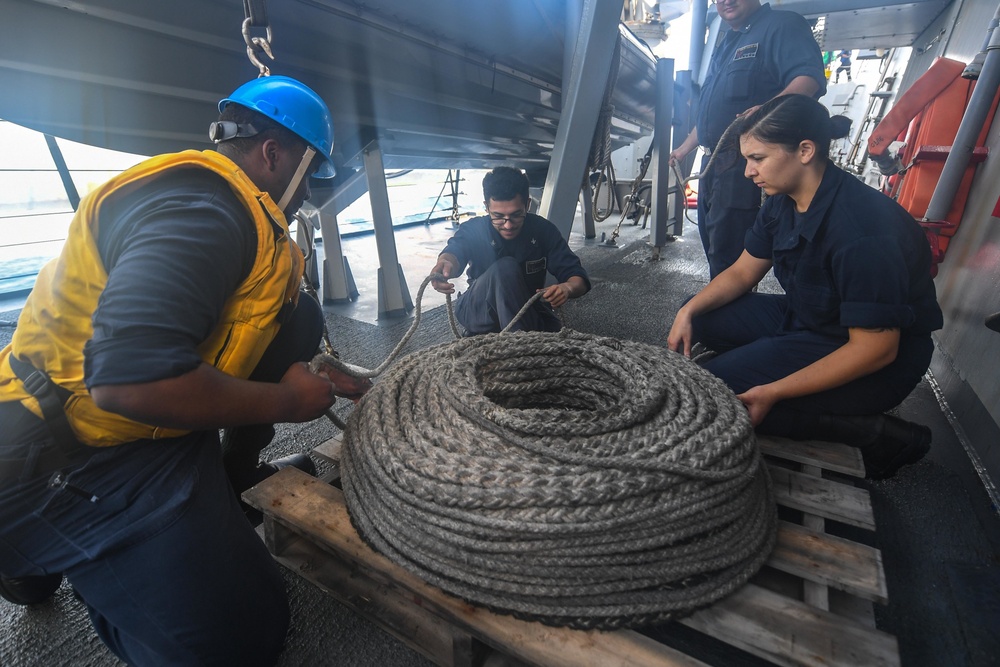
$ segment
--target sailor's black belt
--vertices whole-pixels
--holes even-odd
[[[0,459],[0,487],[18,480],[26,480],[56,473],[70,467],[79,465],[87,460],[100,449],[78,443],[72,448],[53,441],[44,445],[39,449],[28,448],[25,456],[8,459]]]
[[[23,455],[10,458],[0,458],[0,483],[21,479],[28,479],[55,472],[68,467],[81,464],[100,449],[84,445],[74,435],[63,410],[63,405],[72,393],[55,384],[44,371],[37,369],[30,363],[10,355],[9,360],[12,368],[25,387],[38,401],[44,416],[44,423],[50,436],[47,442],[24,443]],[[3,437],[12,439],[10,444],[16,444],[19,434],[7,432]],[[8,409],[27,409],[16,402],[17,408]]]

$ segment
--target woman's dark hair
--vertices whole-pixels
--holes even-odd
[[[513,200],[516,196],[521,195],[523,202],[527,208],[529,201],[529,181],[526,175],[519,169],[507,166],[500,166],[487,173],[483,180],[483,187],[484,201],[488,204],[490,200],[503,201]]]
[[[732,134],[733,139],[749,135],[765,143],[780,145],[789,150],[795,150],[803,140],[811,140],[816,144],[818,156],[824,159],[829,156],[830,141],[846,137],[850,131],[851,119],[845,116],[830,116],[826,108],[816,100],[804,95],[793,94],[777,97],[767,102],[752,113],[735,121]]]

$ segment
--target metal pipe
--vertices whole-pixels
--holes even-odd
[[[671,140],[674,84],[674,63],[672,59],[661,58],[657,62],[657,98],[655,112],[655,126],[653,142],[652,165],[653,169],[651,198],[653,218],[650,230],[649,244],[655,248],[660,248],[670,241],[668,227],[673,223],[673,235],[681,234],[682,230],[678,230],[679,221],[669,205],[669,195],[679,196],[679,185],[673,177],[669,165],[669,156],[672,144]]]
[[[988,47],[994,31],[1000,22],[1000,6],[998,6],[993,17],[987,27],[987,32],[980,50],[962,73],[962,78],[975,80],[979,77],[988,51]]]
[[[52,157],[65,190],[68,199],[74,211],[78,209],[80,201],[80,197],[73,181],[62,153],[54,136],[48,134],[44,134],[44,139]]]
[[[950,209],[972,155],[978,136],[983,127],[1000,83],[1000,30],[993,30],[983,68],[936,186],[923,220],[933,222],[944,221],[947,213]]]
[[[565,238],[569,237],[576,213],[578,198],[589,151],[598,119],[619,32],[619,19],[622,9],[621,0],[584,0],[580,30],[575,39],[572,66],[569,72],[564,72],[560,116],[554,145],[537,213],[553,222]]]
[[[394,317],[406,315],[411,311],[413,306],[399,261],[395,240],[381,148],[376,140],[369,143],[364,152],[364,162],[368,185],[379,265],[378,274],[378,317]]]

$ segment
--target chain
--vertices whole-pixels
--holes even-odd
[[[613,164],[609,159],[602,170],[597,172],[598,178],[593,190],[592,202],[593,206],[593,216],[596,222],[601,222],[609,217],[613,209],[615,203],[614,198],[614,191],[616,180]],[[600,194],[603,186],[606,190],[606,206],[602,214],[599,204]]]
[[[309,264],[314,258],[316,250],[315,241],[315,230],[309,215],[300,211],[293,216],[302,233],[304,244],[300,244],[304,257],[304,267],[301,282],[301,289],[321,304],[323,303],[316,286],[310,278]],[[322,337],[323,346],[326,354],[339,358],[339,354],[334,348],[330,339],[328,328],[324,317]]]
[[[270,69],[260,58],[261,52],[273,62],[274,58],[271,45],[273,37],[272,30],[267,18],[264,0],[244,0],[244,7],[246,17],[242,24],[242,33],[246,46],[248,59],[259,71],[258,77],[270,76]],[[265,33],[264,37],[250,35],[250,27],[263,28]]]
[[[637,205],[638,193],[650,163],[652,152],[652,142],[649,149],[641,161],[638,175],[633,181],[630,193],[626,196],[622,203],[622,209],[621,216],[617,225],[608,241],[608,245],[616,245],[616,240],[620,233],[621,226],[631,211],[632,207]]]

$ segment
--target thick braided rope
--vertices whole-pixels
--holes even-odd
[[[760,568],[774,545],[776,520],[769,479],[758,452],[746,411],[724,384],[682,356],[654,346],[562,330],[559,334],[519,332],[478,336],[440,345],[404,357],[371,389],[348,420],[342,455],[344,491],[353,524],[371,546],[424,580],[473,603],[545,623],[583,628],[613,628],[661,622],[714,602],[739,588]]]
[[[446,278],[441,274],[430,274],[423,281],[417,292],[414,319],[407,331],[401,339],[383,362],[373,369],[369,369],[343,361],[338,356],[324,352],[317,354],[310,362],[310,370],[317,374],[324,365],[336,368],[354,377],[361,378],[372,378],[382,374],[396,359],[401,353],[420,325],[422,314],[421,306],[423,295],[427,286],[432,280]],[[530,297],[501,332],[506,334],[534,304],[543,295],[540,291]],[[446,299],[447,311],[450,327],[455,339],[462,339],[462,335],[454,313],[451,295],[447,294]]]

